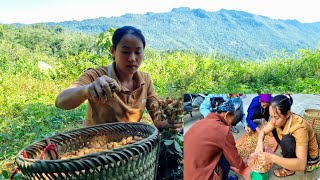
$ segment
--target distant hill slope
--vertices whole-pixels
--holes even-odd
[[[319,47],[320,37],[320,22],[312,23],[301,23],[295,20],[278,20],[256,15],[241,11],[229,10],[222,9],[216,12],[210,12],[200,9],[193,9],[183,7],[179,8],[174,8],[171,12],[163,13],[147,13],[143,15],[137,14],[128,14],[118,17],[89,19],[81,21],[68,21],[57,23],[46,23],[49,25],[59,25],[73,30],[94,33],[99,33],[104,31],[111,27],[117,28],[126,25],[132,25],[140,28],[146,37],[148,46],[157,50],[193,50],[201,53],[218,52],[238,58],[261,59],[271,55],[273,51],[282,51],[283,49],[290,54],[302,48],[309,49],[315,49]]]

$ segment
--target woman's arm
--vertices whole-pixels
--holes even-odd
[[[155,90],[153,83],[149,75],[147,74],[146,78],[146,82],[148,82],[147,98],[146,107],[149,113],[149,114],[153,121],[155,126],[160,130],[165,129],[170,129],[170,131],[175,132],[180,132],[182,129],[183,120],[177,121],[168,121],[161,119],[160,113],[160,103],[156,93]]]
[[[306,167],[307,161],[308,147],[306,146],[297,146],[296,149],[296,154],[297,158],[286,158],[278,156],[274,154],[267,153],[263,153],[259,154],[259,160],[263,165],[272,162],[280,166],[292,171],[297,171],[304,172]]]
[[[169,126],[167,121],[163,121],[160,116],[161,116],[160,107],[160,101],[155,91],[155,89],[152,81],[148,73],[145,78],[146,81],[148,86],[147,92],[146,103],[146,109],[147,109],[150,116],[153,121],[154,125],[160,130],[167,129],[168,127]]]
[[[257,100],[253,99],[248,108],[247,115],[247,119],[246,119],[249,126],[253,131],[255,131],[257,127],[255,123],[253,121],[254,113],[258,106],[257,102],[258,103],[260,103],[255,101]]]
[[[240,156],[236,147],[235,141],[233,136],[231,132],[229,130],[228,132],[225,139],[221,139],[224,143],[223,150],[222,148],[223,153],[230,165],[233,170],[240,174],[245,175],[247,171],[247,166],[244,162],[242,158]]]
[[[88,89],[88,85],[82,86],[78,85],[74,85],[67,89],[66,89],[59,94],[56,98],[55,105],[59,108],[68,110],[73,109],[77,107],[90,97],[89,94]]]
[[[56,101],[55,103],[58,108],[66,109],[67,110],[72,109],[77,107],[86,100],[90,98],[92,98],[94,102],[100,103],[104,103],[108,99],[113,97],[113,92],[117,92],[121,90],[120,87],[117,82],[113,79],[105,75],[102,75],[102,76],[96,79],[96,80],[89,84],[85,85],[73,85],[69,88],[63,91],[57,96]]]
[[[256,148],[255,152],[263,152],[264,148],[264,143],[263,145],[265,135],[271,132],[274,128],[274,126],[273,126],[269,123],[259,132],[258,137],[258,139]]]

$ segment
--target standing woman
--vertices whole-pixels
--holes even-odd
[[[68,88],[63,91],[57,96],[55,104],[59,108],[68,110],[73,109],[81,105],[84,101],[88,100],[88,105],[84,125],[89,126],[106,123],[119,122],[139,122],[146,107],[156,127],[159,129],[171,128],[169,129],[176,132],[182,130],[182,122],[173,122],[161,121],[157,116],[158,109],[152,108],[151,104],[158,103],[158,99],[154,87],[153,83],[148,73],[138,71],[144,57],[145,39],[140,30],[131,26],[124,26],[116,30],[112,38],[112,45],[110,48],[113,60],[112,64],[108,66],[97,68],[90,68],[85,72]]]
[[[272,99],[271,104],[269,108],[271,120],[261,131],[258,137],[258,141],[256,149],[256,152],[260,152],[259,157],[259,161],[263,164],[267,164],[271,162],[277,164],[282,167],[273,171],[276,177],[283,177],[293,175],[297,171],[303,172],[306,171],[311,171],[315,170],[319,166],[315,165],[319,162],[319,156],[318,145],[315,133],[313,129],[308,122],[298,115],[291,112],[291,107],[293,100],[290,95],[277,95]],[[278,141],[282,150],[283,157],[278,156],[274,154],[266,153],[263,152],[263,142],[265,135],[272,131],[274,129],[276,129],[276,135],[280,141]]]

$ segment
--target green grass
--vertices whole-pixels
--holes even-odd
[[[157,91],[160,97],[173,96],[178,96],[185,92],[234,92],[255,93],[258,91],[278,93],[284,92],[299,93],[320,93],[319,74],[319,52],[313,53],[308,51],[297,59],[274,59],[261,62],[249,61],[243,61],[228,59],[211,59],[212,57],[201,56],[190,53],[186,53],[176,52],[172,54],[160,54],[144,61],[141,70],[149,72],[154,82]],[[51,77],[34,76],[34,73],[29,73],[24,71],[14,74],[9,72],[3,71],[0,78],[0,101],[1,105],[0,114],[0,152],[4,155],[0,157],[0,166],[7,162],[12,162],[18,151],[27,145],[35,141],[58,132],[63,132],[74,128],[81,127],[85,112],[86,104],[81,105],[80,107],[73,110],[67,111],[59,109],[54,106],[55,97],[65,88],[69,86],[75,79],[75,74],[73,79],[69,78],[52,79]],[[76,57],[72,57],[79,62],[88,61],[86,58]],[[58,66],[64,72],[68,72],[69,64],[66,66]],[[26,68],[31,64],[25,64]]]
[[[75,109],[67,111],[56,108],[54,104],[56,96],[88,68],[108,65],[112,62],[105,56],[97,55],[94,47],[74,49],[84,43],[88,46],[93,42],[78,42],[70,37],[67,42],[63,41],[64,50],[51,52],[50,47],[43,42],[37,45],[38,41],[23,39],[25,30],[29,37],[28,29],[21,31],[11,27],[4,26],[4,38],[0,37],[0,132],[0,169],[12,170],[14,159],[18,152],[26,146],[42,138],[58,133],[81,127],[85,115],[86,103]],[[298,51],[296,56],[274,56],[275,58],[263,61],[245,60],[237,60],[230,58],[213,55],[200,55],[193,52],[158,52],[151,49],[146,49],[144,62],[140,70],[149,73],[154,83],[157,92],[160,97],[174,96],[178,97],[185,93],[231,93],[235,92],[248,94],[260,92],[285,93],[320,93],[320,50],[313,51],[305,50]],[[38,64],[41,60],[53,66],[51,70],[47,71],[40,70]],[[67,37],[55,33],[50,42],[55,42]],[[57,45],[53,48],[57,50]]]
[[[66,111],[59,109],[54,106],[55,97],[61,90],[64,83],[46,80],[37,80],[21,74],[13,76],[9,74],[1,74],[1,93],[0,102],[2,105],[0,112],[0,142],[2,142],[0,146],[0,153],[4,156],[0,156],[0,167],[7,162],[11,162],[18,152],[20,150],[25,146],[41,138],[52,135],[55,133],[62,132],[82,126],[82,120],[85,113],[85,104],[74,110]]]

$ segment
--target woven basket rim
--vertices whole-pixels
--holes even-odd
[[[320,109],[311,108],[310,109],[306,109],[303,111],[320,111]]]
[[[313,109],[305,109],[304,112],[304,119],[307,120],[310,124],[311,125],[312,123],[312,127],[316,135],[316,138],[319,145],[320,141],[320,123],[318,122],[320,119],[320,109],[316,109],[312,108]],[[317,147],[320,148],[320,146]]]
[[[310,108],[311,109],[306,109],[303,111],[319,111],[320,113],[320,109]]]
[[[311,117],[320,118],[320,109],[305,109],[304,112],[304,118],[306,116]]]
[[[135,125],[140,126],[138,125],[149,126],[147,127],[154,129],[153,133],[146,138],[134,143],[135,144],[130,144],[115,148],[111,150],[105,150],[100,152],[92,153],[83,156],[79,156],[74,158],[65,159],[49,160],[44,159],[44,160],[37,159],[25,158],[22,155],[23,151],[28,147],[31,147],[38,143],[42,142],[45,138],[38,140],[26,146],[21,150],[17,153],[16,159],[21,159],[19,160],[24,161],[32,163],[38,162],[53,163],[61,163],[71,161],[81,161],[85,159],[87,160],[92,158],[96,158],[102,155],[104,155],[113,154],[118,152],[122,152],[123,149],[128,149],[140,146],[144,144],[159,135],[158,130],[155,126],[140,122],[116,122],[114,123],[107,123],[91,126],[79,128],[64,132],[65,133],[58,133],[54,135],[47,137],[46,138],[52,138],[60,135],[64,136],[69,133],[80,131],[86,129],[93,129],[97,127],[106,126],[111,126],[125,124]]]

